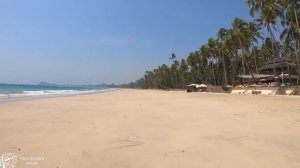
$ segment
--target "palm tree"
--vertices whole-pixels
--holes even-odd
[[[207,44],[202,46],[200,51],[203,56],[208,60],[209,66],[212,72],[211,72],[213,75],[214,84],[216,85],[219,84],[219,78],[216,77],[218,73],[218,69],[216,68],[216,64],[218,61],[218,59],[217,54],[218,56],[217,39],[216,41],[213,37],[209,38]]]
[[[225,52],[225,48],[224,50],[226,39],[227,41],[228,34],[229,34],[227,29],[223,28],[221,28],[218,33],[218,40],[220,41],[221,47],[221,59],[223,64],[224,80],[224,85],[227,85],[228,84],[227,73],[226,67]]]
[[[173,61],[173,63],[176,58],[176,54],[174,53],[172,53],[170,58],[169,59]]]
[[[173,88],[174,88],[175,82],[174,83],[174,78],[178,64],[179,63],[175,64],[176,58],[176,54],[174,53],[172,53],[170,58],[168,59],[172,60],[173,64],[171,66],[171,79]]]
[[[174,59],[174,63],[171,65],[170,69],[170,73],[172,81],[172,87],[174,88],[178,88],[178,68],[180,64],[179,61],[175,60]]]
[[[209,82],[210,84],[212,79],[210,77],[212,76],[210,75],[212,71],[211,70],[209,64],[210,66],[209,59],[209,49],[207,45],[202,45],[200,48],[199,52],[201,56],[202,60],[202,66],[205,72],[204,73],[205,77],[204,78],[204,82],[206,82],[211,81]],[[214,77],[213,79],[215,84],[216,84],[215,79]]]
[[[298,67],[298,74],[300,78],[300,60],[299,56],[300,52],[300,27],[299,23],[300,15],[300,2],[296,0],[283,0],[282,3],[282,5],[285,11],[285,16],[283,19],[282,23],[285,28],[280,35],[281,39],[285,39],[285,45],[292,44],[293,46],[296,59],[296,63]]]
[[[191,82],[197,83],[202,82],[205,80],[202,76],[203,76],[203,73],[201,72],[202,66],[201,68],[202,59],[200,53],[196,51],[197,52],[191,52],[187,58],[187,63],[190,68],[191,80]]]
[[[195,73],[196,75],[195,71],[197,70],[197,63],[198,61],[196,55],[194,53],[190,53],[188,57],[187,58],[187,63],[190,68],[191,76],[192,80],[191,78],[191,82],[195,82]]]
[[[245,66],[246,62],[245,58],[247,53],[246,47],[249,46],[251,35],[251,33],[248,27],[248,23],[242,19],[238,18],[235,18],[232,24],[232,29],[229,30],[232,41],[233,39],[237,45],[238,46],[239,46],[241,50],[241,54],[242,66],[243,74],[246,74],[246,70]]]
[[[249,24],[249,28],[251,35],[251,44],[253,48],[252,51],[252,55],[251,53],[255,67],[255,71],[258,75],[258,70],[256,56],[256,52],[257,48],[256,50],[254,43],[258,44],[258,39],[261,39],[262,41],[263,38],[260,32],[261,28],[262,27],[258,26],[255,22],[250,22]]]
[[[272,42],[272,51],[273,51],[272,55],[273,59],[275,57],[274,50],[274,46],[275,38],[274,34],[272,30],[278,31],[277,30],[276,26],[277,24],[277,18],[280,14],[281,16],[281,11],[280,4],[278,3],[274,0],[247,0],[248,5],[252,8],[250,10],[250,14],[253,18],[256,12],[257,13],[259,14],[259,18],[255,20],[261,25],[265,27],[269,33],[270,38],[271,36]]]
[[[300,10],[300,4],[299,0],[282,0],[282,5],[286,10],[286,18],[290,25],[294,25],[293,26],[297,31],[300,36],[300,26],[299,21],[300,17],[300,13],[299,8]]]
[[[179,75],[181,86],[181,88],[184,88],[188,81],[188,65],[185,60],[186,59],[182,59],[180,63],[179,70]]]

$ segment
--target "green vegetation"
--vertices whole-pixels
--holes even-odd
[[[242,82],[238,75],[259,73],[258,67],[270,60],[276,57],[285,57],[291,59],[298,67],[292,70],[296,74],[300,74],[300,8],[300,0],[247,0],[250,10],[250,14],[255,20],[248,22],[240,18],[235,18],[232,22],[231,29],[220,28],[216,37],[212,37],[208,39],[207,44],[202,45],[199,50],[190,53],[186,59],[178,61],[174,52],[169,59],[173,62],[170,66],[164,64],[160,66],[152,71],[146,71],[145,76],[130,85],[131,87],[148,88],[157,88],[161,89],[172,88],[184,88],[187,83],[203,83],[215,85],[235,85]],[[261,32],[265,28],[268,33],[268,37],[263,37]]]

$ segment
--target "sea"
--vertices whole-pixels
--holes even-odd
[[[97,93],[110,91],[117,90],[114,88],[110,88],[102,86],[69,86],[49,85],[50,86],[44,85],[32,85],[12,84],[0,84],[0,100],[7,99],[15,99],[40,97],[55,96],[60,96],[75,95],[84,94]]]

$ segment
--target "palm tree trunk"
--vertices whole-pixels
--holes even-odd
[[[232,63],[232,61],[230,58],[231,69],[232,73],[231,71],[231,83],[233,87],[235,84],[235,80],[234,75],[235,77],[234,67]]]
[[[296,25],[298,32],[299,36],[300,34],[300,29],[299,22],[296,10],[294,7],[293,12],[294,10],[294,15],[296,22],[297,27]]]
[[[219,70],[218,64],[216,63],[214,68],[216,83],[216,85],[219,86],[220,84]]]
[[[275,55],[275,49],[274,44],[275,38],[273,33],[269,25],[267,28],[270,36],[271,38],[272,53],[272,59],[274,59]]]
[[[267,28],[271,38],[272,52],[272,59],[276,58],[275,57],[275,50],[274,46],[275,38],[273,33],[269,25],[268,26]],[[277,72],[276,71],[275,65],[273,71],[274,76],[276,76]]]
[[[254,53],[253,57],[255,66],[255,70],[256,74],[258,74],[258,70],[256,57],[255,47],[253,50],[253,55]]]
[[[243,74],[245,74],[245,67],[244,54],[245,54],[243,46],[242,47],[242,43],[239,37],[238,40],[240,44],[240,46],[242,50],[242,55],[241,56],[242,62]]]
[[[298,56],[300,45],[298,40],[298,50],[296,47],[296,43],[295,46],[296,54],[298,69],[298,74],[300,78],[300,69],[299,62],[300,64],[299,59],[299,54]],[[300,29],[299,22],[296,10],[294,7],[293,12],[294,10],[294,15],[296,22],[298,33],[300,36]]]
[[[226,65],[225,58],[223,50],[223,43],[222,45],[222,60],[223,64],[224,78],[224,85],[227,85],[228,84],[227,75]]]
[[[300,45],[300,41],[298,41],[298,49],[296,49],[297,54],[296,52],[297,61],[298,69],[298,73],[299,77],[297,82],[299,85],[300,73],[300,67],[299,63],[300,65],[299,57]],[[298,51],[298,52],[297,53],[297,51]]]
[[[300,48],[299,43],[298,41],[298,48],[296,43],[295,41],[294,46],[295,44],[295,50],[296,58],[298,69],[298,74],[300,78],[300,65],[298,64],[300,64],[298,52],[299,48]]]
[[[300,64],[299,60],[299,56],[298,52],[300,47],[300,44],[299,40],[296,40],[292,34],[292,39],[294,40],[294,44],[293,42],[295,50],[296,62],[298,69],[298,75],[300,79],[300,65],[298,64]],[[297,47],[297,43],[298,45],[299,47]]]
[[[232,59],[229,58],[230,63],[231,67],[230,65],[231,69],[231,74],[230,72],[231,76],[231,81],[232,79],[231,83],[233,87],[235,84],[235,74],[234,65]],[[231,50],[232,54],[231,52],[232,56],[236,56],[235,55]]]
[[[217,85],[216,80],[215,72],[213,64],[211,62],[211,67],[212,69],[214,82],[215,86]]]
[[[224,84],[227,85],[228,84],[227,73],[226,67],[225,58],[223,54],[223,63],[224,77]]]

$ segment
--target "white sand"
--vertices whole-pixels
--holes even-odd
[[[179,168],[300,168],[300,97],[226,94],[193,93],[189,94],[179,91],[120,90],[116,91],[98,94],[24,101],[0,105],[0,128],[1,132],[0,147],[2,151],[19,147],[24,156],[35,156],[42,157],[46,160],[40,161],[36,167],[63,168]],[[23,161],[18,160],[16,167],[30,167]]]

